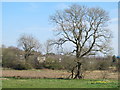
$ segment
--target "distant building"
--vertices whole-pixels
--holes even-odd
[[[24,57],[23,55],[19,55],[19,56],[21,60],[25,58]]]
[[[59,58],[59,62],[61,62],[61,60],[63,59]]]
[[[46,57],[44,56],[38,56],[37,59],[39,62],[39,63],[44,62],[46,61]]]

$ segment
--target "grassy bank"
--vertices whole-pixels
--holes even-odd
[[[67,80],[63,79],[20,79],[10,78],[6,78],[8,79],[4,79],[2,80],[3,88],[117,88],[118,86],[118,81],[116,80],[103,80],[105,81],[101,80],[92,80],[86,79],[82,80],[84,79],[80,80],[71,80],[67,79],[69,80],[65,79]]]

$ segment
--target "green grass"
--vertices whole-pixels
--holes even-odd
[[[8,80],[2,80],[3,88],[117,88],[118,86],[118,81],[116,80],[109,80],[105,81],[97,80],[87,80],[89,79],[82,80],[84,79],[78,80],[71,80],[67,79],[69,80],[61,79],[22,79],[8,78]]]

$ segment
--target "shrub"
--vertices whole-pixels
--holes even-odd
[[[44,65],[43,64],[44,68],[53,69],[53,70],[56,69],[62,69],[62,68],[61,64],[57,58],[47,57],[45,62],[43,63]]]
[[[82,65],[82,69],[86,71],[87,70],[96,70],[98,66],[98,62],[95,60],[91,60],[93,59],[87,60],[88,59],[84,60]]]
[[[68,56],[64,56],[62,62],[61,63],[62,69],[64,69],[70,71],[71,71],[74,66],[76,65],[74,61],[75,59],[75,57]]]
[[[83,62],[82,66],[83,70],[108,70],[111,65],[111,60],[107,58],[101,58],[103,57],[99,58],[85,58],[81,61],[83,61],[82,64]]]
[[[18,70],[25,70],[32,69],[32,67],[29,63],[19,62],[20,63],[15,63],[15,66],[14,64],[13,69]]]

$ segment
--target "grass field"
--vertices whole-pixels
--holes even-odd
[[[117,88],[118,86],[118,81],[116,80],[103,80],[105,81],[101,80],[97,80],[85,79],[77,80],[67,79],[69,80],[65,79],[23,79],[9,78],[5,78],[7,79],[3,79],[2,82],[3,88]]]
[[[45,69],[41,70],[3,70],[2,72],[2,76],[4,76],[0,78],[2,81],[3,88],[117,88],[118,86],[118,73],[116,72],[105,72],[107,76],[106,75],[106,80],[103,80],[103,76],[102,72],[104,71],[89,71],[85,72],[84,77],[84,79],[77,80],[69,79],[64,79],[66,78],[71,74],[66,71],[56,70],[52,70]],[[57,79],[59,78],[65,78],[63,79]]]

